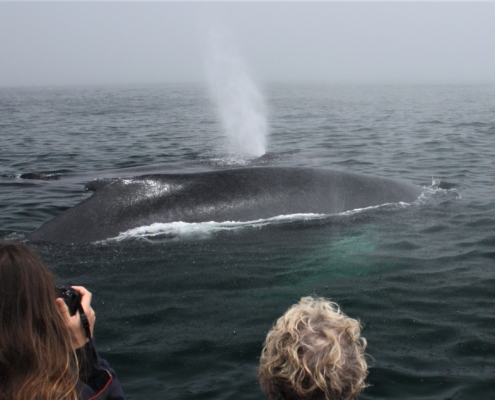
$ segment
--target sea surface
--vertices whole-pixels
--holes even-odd
[[[240,155],[230,148],[219,122],[219,114],[205,86],[198,84],[47,88],[0,88],[0,238],[22,241],[25,234],[91,195],[83,190],[85,182],[102,177],[130,177],[150,173],[194,172],[229,168],[272,165],[323,168],[372,174],[404,180],[424,187],[424,195],[414,203],[390,205],[318,218],[298,217],[244,224],[170,224],[161,230],[112,241],[80,245],[29,243],[62,282],[86,286],[93,294],[93,306],[97,314],[96,339],[99,352],[114,367],[129,399],[264,399],[256,380],[256,369],[265,335],[277,318],[304,295],[324,296],[338,302],[348,315],[361,320],[371,367],[364,399],[495,399],[495,86],[341,86],[278,84],[262,87],[268,111],[267,155],[258,160]],[[20,179],[23,173],[38,173],[43,179]]]

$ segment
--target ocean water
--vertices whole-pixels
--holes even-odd
[[[495,397],[495,187],[495,86],[372,86],[268,85],[262,89],[269,112],[268,155],[256,160],[236,154],[222,133],[217,110],[204,86],[195,84],[145,86],[0,89],[0,238],[22,241],[25,234],[91,195],[83,190],[85,182],[98,177],[129,177],[150,173],[194,172],[244,166],[279,165],[337,169],[402,179],[426,188],[422,198],[411,204],[395,204],[331,216],[295,216],[243,224],[174,224],[144,229],[123,239],[83,245],[30,244],[62,281],[86,286],[93,294],[93,306],[97,314],[96,337],[99,352],[115,368],[129,399],[264,399],[256,381],[256,369],[264,338],[274,321],[303,295],[325,296],[339,303],[347,314],[362,321],[371,367],[364,399],[477,399]],[[41,173],[47,180],[20,179],[21,173]]]

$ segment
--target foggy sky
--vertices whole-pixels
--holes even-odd
[[[328,82],[333,84],[367,83],[495,83],[495,3],[342,3],[251,3],[18,3],[0,2],[0,87],[43,85],[115,84],[126,83],[205,82],[204,58],[208,48],[205,44],[206,33],[211,29],[226,32],[254,77],[261,82],[282,81]]]

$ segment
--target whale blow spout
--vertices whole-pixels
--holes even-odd
[[[210,32],[207,67],[208,81],[210,91],[218,109],[223,128],[231,145],[231,150],[236,153],[253,157],[262,156],[266,152],[268,129],[266,110],[263,97],[254,82],[249,75],[246,67],[234,45],[228,39],[225,33],[221,35],[220,32]]]

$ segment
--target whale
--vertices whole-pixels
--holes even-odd
[[[319,214],[332,214],[390,203],[413,202],[422,194],[423,188],[408,182],[379,176],[319,168],[287,167],[251,167],[189,173],[144,175],[126,178],[107,178],[90,180],[84,190],[93,192],[89,197],[45,223],[25,237],[28,241],[73,244],[91,243],[117,237],[128,230],[157,223],[181,222],[196,223],[214,221],[252,221],[271,218],[276,216],[306,213]]]

